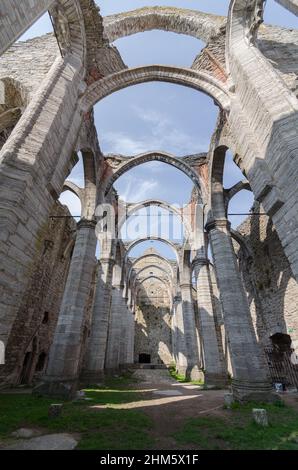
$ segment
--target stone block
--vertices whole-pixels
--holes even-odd
[[[230,409],[235,400],[234,399],[233,394],[231,393],[225,393],[224,396],[224,403],[226,408]]]
[[[60,416],[61,416],[62,412],[63,404],[52,404],[49,406],[48,413],[49,418],[56,418]]]
[[[252,411],[253,418],[255,423],[259,425],[264,427],[268,426],[268,420],[267,411],[264,409],[260,409],[254,408]]]

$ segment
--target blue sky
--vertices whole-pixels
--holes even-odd
[[[162,150],[180,156],[207,151],[211,135],[214,130],[218,110],[211,99],[203,94],[187,88],[171,84],[159,83],[148,83],[122,90],[102,100],[95,108],[95,115],[100,144],[104,153],[121,153],[129,156],[150,150]],[[189,67],[204,45],[196,39],[181,35],[156,31],[152,31],[119,40],[114,43],[121,53],[126,64],[131,67],[158,63]],[[122,176],[115,185],[121,197],[129,201],[139,201],[150,198],[163,199],[173,204],[183,205],[189,201],[192,185],[189,179],[182,173],[162,163],[152,162],[138,167]],[[97,0],[103,16],[146,6],[173,6],[199,10],[221,15],[227,15],[229,0]],[[297,18],[272,0],[268,0],[265,12],[265,22],[287,27],[297,27]],[[230,212],[247,212],[252,204],[252,195],[246,191],[242,191],[231,201]],[[224,184],[229,188],[243,177],[229,155],[226,162]],[[44,15],[21,39],[23,40],[43,34],[52,30],[48,16]],[[156,242],[147,242],[133,249],[132,255],[137,256],[148,246],[154,246],[165,255],[172,256],[171,249]],[[78,214],[80,210],[79,204],[75,197],[66,192],[60,200],[69,205],[73,214]],[[79,163],[70,176],[79,184],[82,180],[82,167]],[[231,216],[232,225],[236,227],[244,218]],[[153,228],[156,229],[158,217],[153,216]],[[147,220],[143,213],[138,220]]]

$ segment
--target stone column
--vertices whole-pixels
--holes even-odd
[[[130,333],[129,328],[130,330],[129,317],[129,313],[127,305],[128,297],[124,297],[123,300],[122,312],[121,317],[121,326],[120,343],[119,360],[119,364],[123,366],[127,365],[128,355],[129,339]]]
[[[107,346],[108,328],[111,305],[112,287],[112,277],[113,273],[114,259],[110,258],[101,258],[98,267],[98,274],[93,311],[90,336],[87,348],[83,374],[83,380],[90,383],[102,379],[104,372],[105,359]]]
[[[175,349],[176,371],[181,375],[186,375],[187,371],[187,358],[185,342],[184,329],[183,313],[182,300],[181,293],[177,293],[177,294],[174,298],[174,327]]]
[[[180,284],[182,304],[183,321],[184,339],[184,345],[187,365],[185,373],[186,378],[192,380],[197,380],[202,378],[202,374],[198,366],[198,346],[197,341],[195,319],[193,302],[192,293],[192,284],[187,283]]]
[[[193,262],[196,277],[198,314],[204,358],[204,377],[206,385],[210,385],[223,386],[227,385],[227,372],[224,365],[224,361],[221,347],[216,329],[214,314],[214,306],[213,297],[209,267],[209,261],[205,258],[196,257]]]
[[[69,272],[53,342],[50,352],[47,370],[44,379],[44,383],[36,388],[36,393],[47,395],[60,396],[68,398],[73,396],[76,390],[77,382],[79,371],[79,366],[86,309],[88,304],[93,274],[95,267],[95,253],[97,240],[95,234],[95,222],[82,219],[78,224],[77,235]]]
[[[261,353],[261,350],[257,342],[251,319],[247,297],[242,284],[232,243],[230,232],[230,223],[225,219],[219,219],[207,222],[206,229],[209,234],[211,245],[222,306],[226,333],[228,340],[233,375],[232,388],[235,399],[239,401],[254,400],[267,401],[274,398],[271,385],[269,381],[267,368]]]
[[[111,370],[115,370],[119,368],[120,354],[120,343],[122,322],[123,308],[123,285],[116,285],[112,287],[112,294],[111,309],[109,325],[107,347],[106,357],[105,364],[105,368]]]
[[[60,193],[65,180],[74,163],[71,157],[81,124],[82,117],[78,105],[78,96],[83,71],[81,65],[76,62],[72,56],[68,55],[63,59],[57,57],[50,70],[31,100],[24,113],[0,152],[0,264],[1,268],[0,285],[0,341],[7,345],[12,328],[22,304],[24,295],[28,286],[29,274],[34,266],[34,261],[41,250],[41,243],[51,210],[55,201]],[[2,367],[0,364],[0,376]]]

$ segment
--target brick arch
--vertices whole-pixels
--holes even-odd
[[[224,18],[195,10],[190,10],[171,7],[147,7],[105,17],[104,22],[105,33],[109,40],[111,42],[121,38],[142,32],[154,30],[162,30],[194,37],[205,42],[218,33],[225,20]]]
[[[230,93],[224,84],[208,74],[207,73],[178,67],[158,65],[145,66],[127,69],[121,71],[110,75],[95,82],[86,89],[81,101],[81,108],[83,112],[88,112],[97,103],[104,98],[113,93],[122,89],[139,84],[157,81],[162,82],[172,83],[188,87],[204,93],[213,99],[220,108],[228,112],[230,107]]]
[[[185,173],[193,182],[198,189],[201,193],[201,184],[200,179],[196,172],[186,163],[180,158],[177,158],[172,155],[165,152],[158,151],[156,152],[149,152],[135,156],[119,166],[118,168],[107,182],[105,190],[105,194],[107,195],[118,178],[128,171],[132,169],[141,164],[152,161],[159,161],[170,165]]]

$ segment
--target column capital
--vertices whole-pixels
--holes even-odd
[[[193,286],[191,282],[183,282],[179,284],[180,288],[192,288]]]
[[[96,223],[97,223],[95,219],[87,219],[83,218],[78,222],[77,223],[77,227],[78,229],[85,228],[90,228],[95,229]]]
[[[225,218],[221,218],[223,219],[211,219],[206,223],[205,228],[208,233],[212,230],[219,229],[225,229],[229,231],[231,226],[231,223]]]
[[[198,256],[199,257],[195,257],[192,262],[192,267],[194,268],[199,265],[200,266],[207,266],[211,263],[210,262],[206,257],[202,257]]]
[[[99,260],[100,263],[103,264],[113,264],[114,266],[115,262],[115,259],[111,257],[100,257]]]

